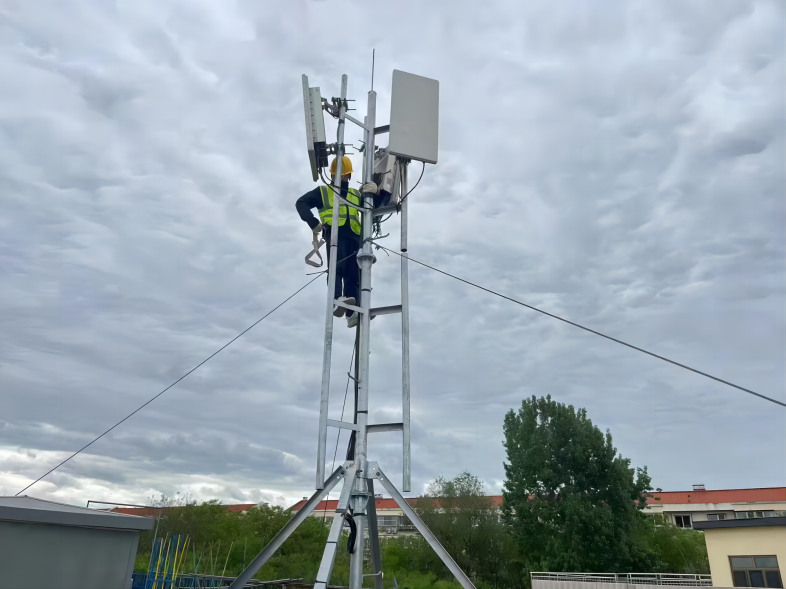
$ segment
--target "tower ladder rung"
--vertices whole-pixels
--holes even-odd
[[[387,314],[400,313],[402,312],[402,305],[391,305],[393,306],[388,306],[372,308],[370,310],[370,317],[373,318],[378,315],[383,315]]]
[[[392,431],[403,431],[403,423],[387,423],[385,424],[373,424],[367,425],[367,433],[376,433]]]
[[[333,427],[358,431],[360,431],[360,426],[356,424],[352,423],[335,420],[327,419],[327,425]]]
[[[344,303],[334,299],[334,310],[336,307],[340,307],[360,313],[366,312],[360,307]]]

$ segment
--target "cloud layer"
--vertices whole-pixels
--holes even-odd
[[[0,495],[15,493],[170,384],[305,284],[310,231],[295,214],[294,199],[313,187],[303,144],[301,73],[326,96],[337,95],[342,73],[362,118],[375,47],[379,124],[387,122],[392,68],[440,80],[440,162],[427,168],[410,204],[410,255],[441,269],[782,401],[786,399],[784,290],[784,7],[778,1],[576,2],[510,2],[374,5],[356,2],[0,2],[0,166]],[[786,422],[782,408],[615,344],[410,264],[414,491],[420,491],[431,477],[470,469],[498,493],[503,480],[502,418],[528,395],[546,395],[584,408],[637,466],[648,465],[656,485],[666,489],[780,486],[786,477]],[[313,489],[324,311],[322,278],[174,388],[27,492],[74,503],[90,499],[138,502],[161,493],[287,504]],[[400,410],[400,326],[396,316],[383,316],[372,325],[371,421],[395,420]],[[335,339],[331,415],[340,416],[351,351],[351,332],[340,327]],[[374,304],[397,304],[399,261],[378,251],[374,274]],[[387,433],[371,440],[371,453],[397,481],[401,466],[399,434]],[[388,248],[399,243],[396,219],[386,225]],[[359,146],[360,132],[349,125],[347,139]]]

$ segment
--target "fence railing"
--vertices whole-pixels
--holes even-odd
[[[649,573],[569,573],[547,572],[533,572],[530,577],[534,581],[564,581],[598,583],[619,583],[639,585],[695,586],[700,587],[707,587],[712,586],[712,579],[710,574],[671,574]]]
[[[160,581],[153,586],[154,580],[147,584],[148,578],[147,573],[132,573],[132,589],[144,589],[151,586],[162,589],[192,589],[227,588],[236,578],[230,577],[200,574],[181,574],[175,580]],[[250,579],[244,587],[248,588],[269,589],[284,589],[302,586],[303,578],[291,578],[271,581],[260,581],[256,579]]]

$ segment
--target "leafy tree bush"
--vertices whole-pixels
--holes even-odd
[[[552,401],[550,397],[525,399],[518,412],[510,411],[503,420],[507,459],[501,516],[483,489],[483,481],[466,471],[451,479],[436,477],[414,509],[479,589],[529,587],[529,571],[709,573],[709,567],[703,533],[666,524],[660,516],[648,517],[642,513],[651,483],[646,468],[636,469],[613,448],[611,433],[602,434],[587,417],[586,411]],[[157,531],[157,536],[189,535],[192,543],[182,571],[221,575],[236,576],[290,519],[291,513],[281,508],[262,505],[243,514],[226,510],[216,499],[198,504],[187,497],[163,498],[153,503],[163,507]],[[394,577],[401,589],[459,589],[460,585],[420,535],[380,539],[385,586],[392,587]],[[308,517],[254,577],[261,580],[301,578],[313,584],[332,520]],[[342,539],[330,583],[334,585],[349,585],[349,561],[345,533]],[[146,572],[154,531],[142,533],[135,571]]]
[[[450,481],[439,475],[429,486],[426,493],[418,501],[416,509],[422,519],[457,563],[476,585],[491,587],[510,587],[515,585],[515,573],[508,566],[508,562],[515,562],[515,544],[503,529],[496,506],[483,490],[483,482],[476,476],[464,471]],[[445,579],[453,579],[452,575],[424,541],[423,551],[433,556],[434,563],[431,569]]]
[[[656,553],[659,564],[655,572],[670,573],[709,574],[710,572],[707,549],[704,534],[700,531],[687,528],[681,528],[664,521],[663,517],[659,515],[647,518],[646,524],[640,532],[645,543]]]
[[[554,402],[550,396],[538,398],[524,399],[518,412],[511,411],[505,416],[503,430],[508,463],[504,464],[506,476],[503,492],[503,520],[515,538],[530,570],[590,572],[638,572],[655,571],[658,567],[657,555],[640,532],[645,521],[642,513],[651,484],[646,468],[631,468],[630,460],[617,455],[610,432],[602,433],[587,416],[586,410]]]
[[[291,513],[280,507],[272,507],[266,504],[250,509],[247,513],[229,512],[216,499],[198,504],[193,501],[174,502],[163,496],[161,501],[166,505],[158,525],[157,536],[164,537],[180,534],[190,536],[191,542],[183,573],[198,572],[202,574],[220,574],[225,571],[226,576],[235,576],[255,557],[291,517]],[[314,582],[329,529],[320,518],[307,518],[254,577],[264,580],[287,578],[304,578],[304,582]],[[154,531],[141,534],[139,553],[135,570],[146,573]],[[348,580],[349,562],[345,548],[337,556],[334,578]]]

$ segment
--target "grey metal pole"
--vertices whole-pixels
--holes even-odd
[[[381,574],[381,558],[378,531],[378,523],[375,504],[376,496],[374,490],[373,479],[369,478],[365,480],[367,481],[369,497],[368,504],[368,517],[369,539],[373,573],[375,574],[374,579],[374,583],[375,589],[384,589],[383,578]]]
[[[327,296],[322,375],[320,405],[319,432],[316,480],[316,489],[323,489],[325,480],[325,471],[327,426],[332,348],[334,297],[336,274],[339,216],[340,201],[334,197],[332,217]],[[340,196],[342,174],[345,115],[346,115],[347,75],[342,75],[337,140],[337,156],[336,177],[338,186],[336,191]]]
[[[368,497],[365,476],[367,465],[367,440],[369,372],[371,287],[371,270],[374,259],[371,242],[365,240],[372,238],[373,213],[365,213],[362,226],[362,247],[357,256],[360,269],[360,306],[363,310],[359,319],[358,382],[357,424],[360,428],[356,435],[355,459],[358,470],[353,497],[353,508],[357,530],[357,537],[350,564],[350,589],[361,589],[363,581],[363,564],[365,544],[366,514]],[[376,118],[376,93],[370,90],[368,97],[365,136],[366,156],[363,174],[363,184],[372,178],[374,161],[374,130]],[[364,192],[364,207],[373,208],[373,195]]]
[[[408,260],[406,256],[401,256],[401,298],[402,310],[401,314],[402,328],[402,392],[403,452],[403,467],[402,488],[403,492],[411,492],[410,402],[410,363],[409,330],[408,283]],[[408,187],[408,162],[401,160],[401,194],[404,199],[401,205],[401,252],[406,253],[408,249],[408,198],[406,198]]]

